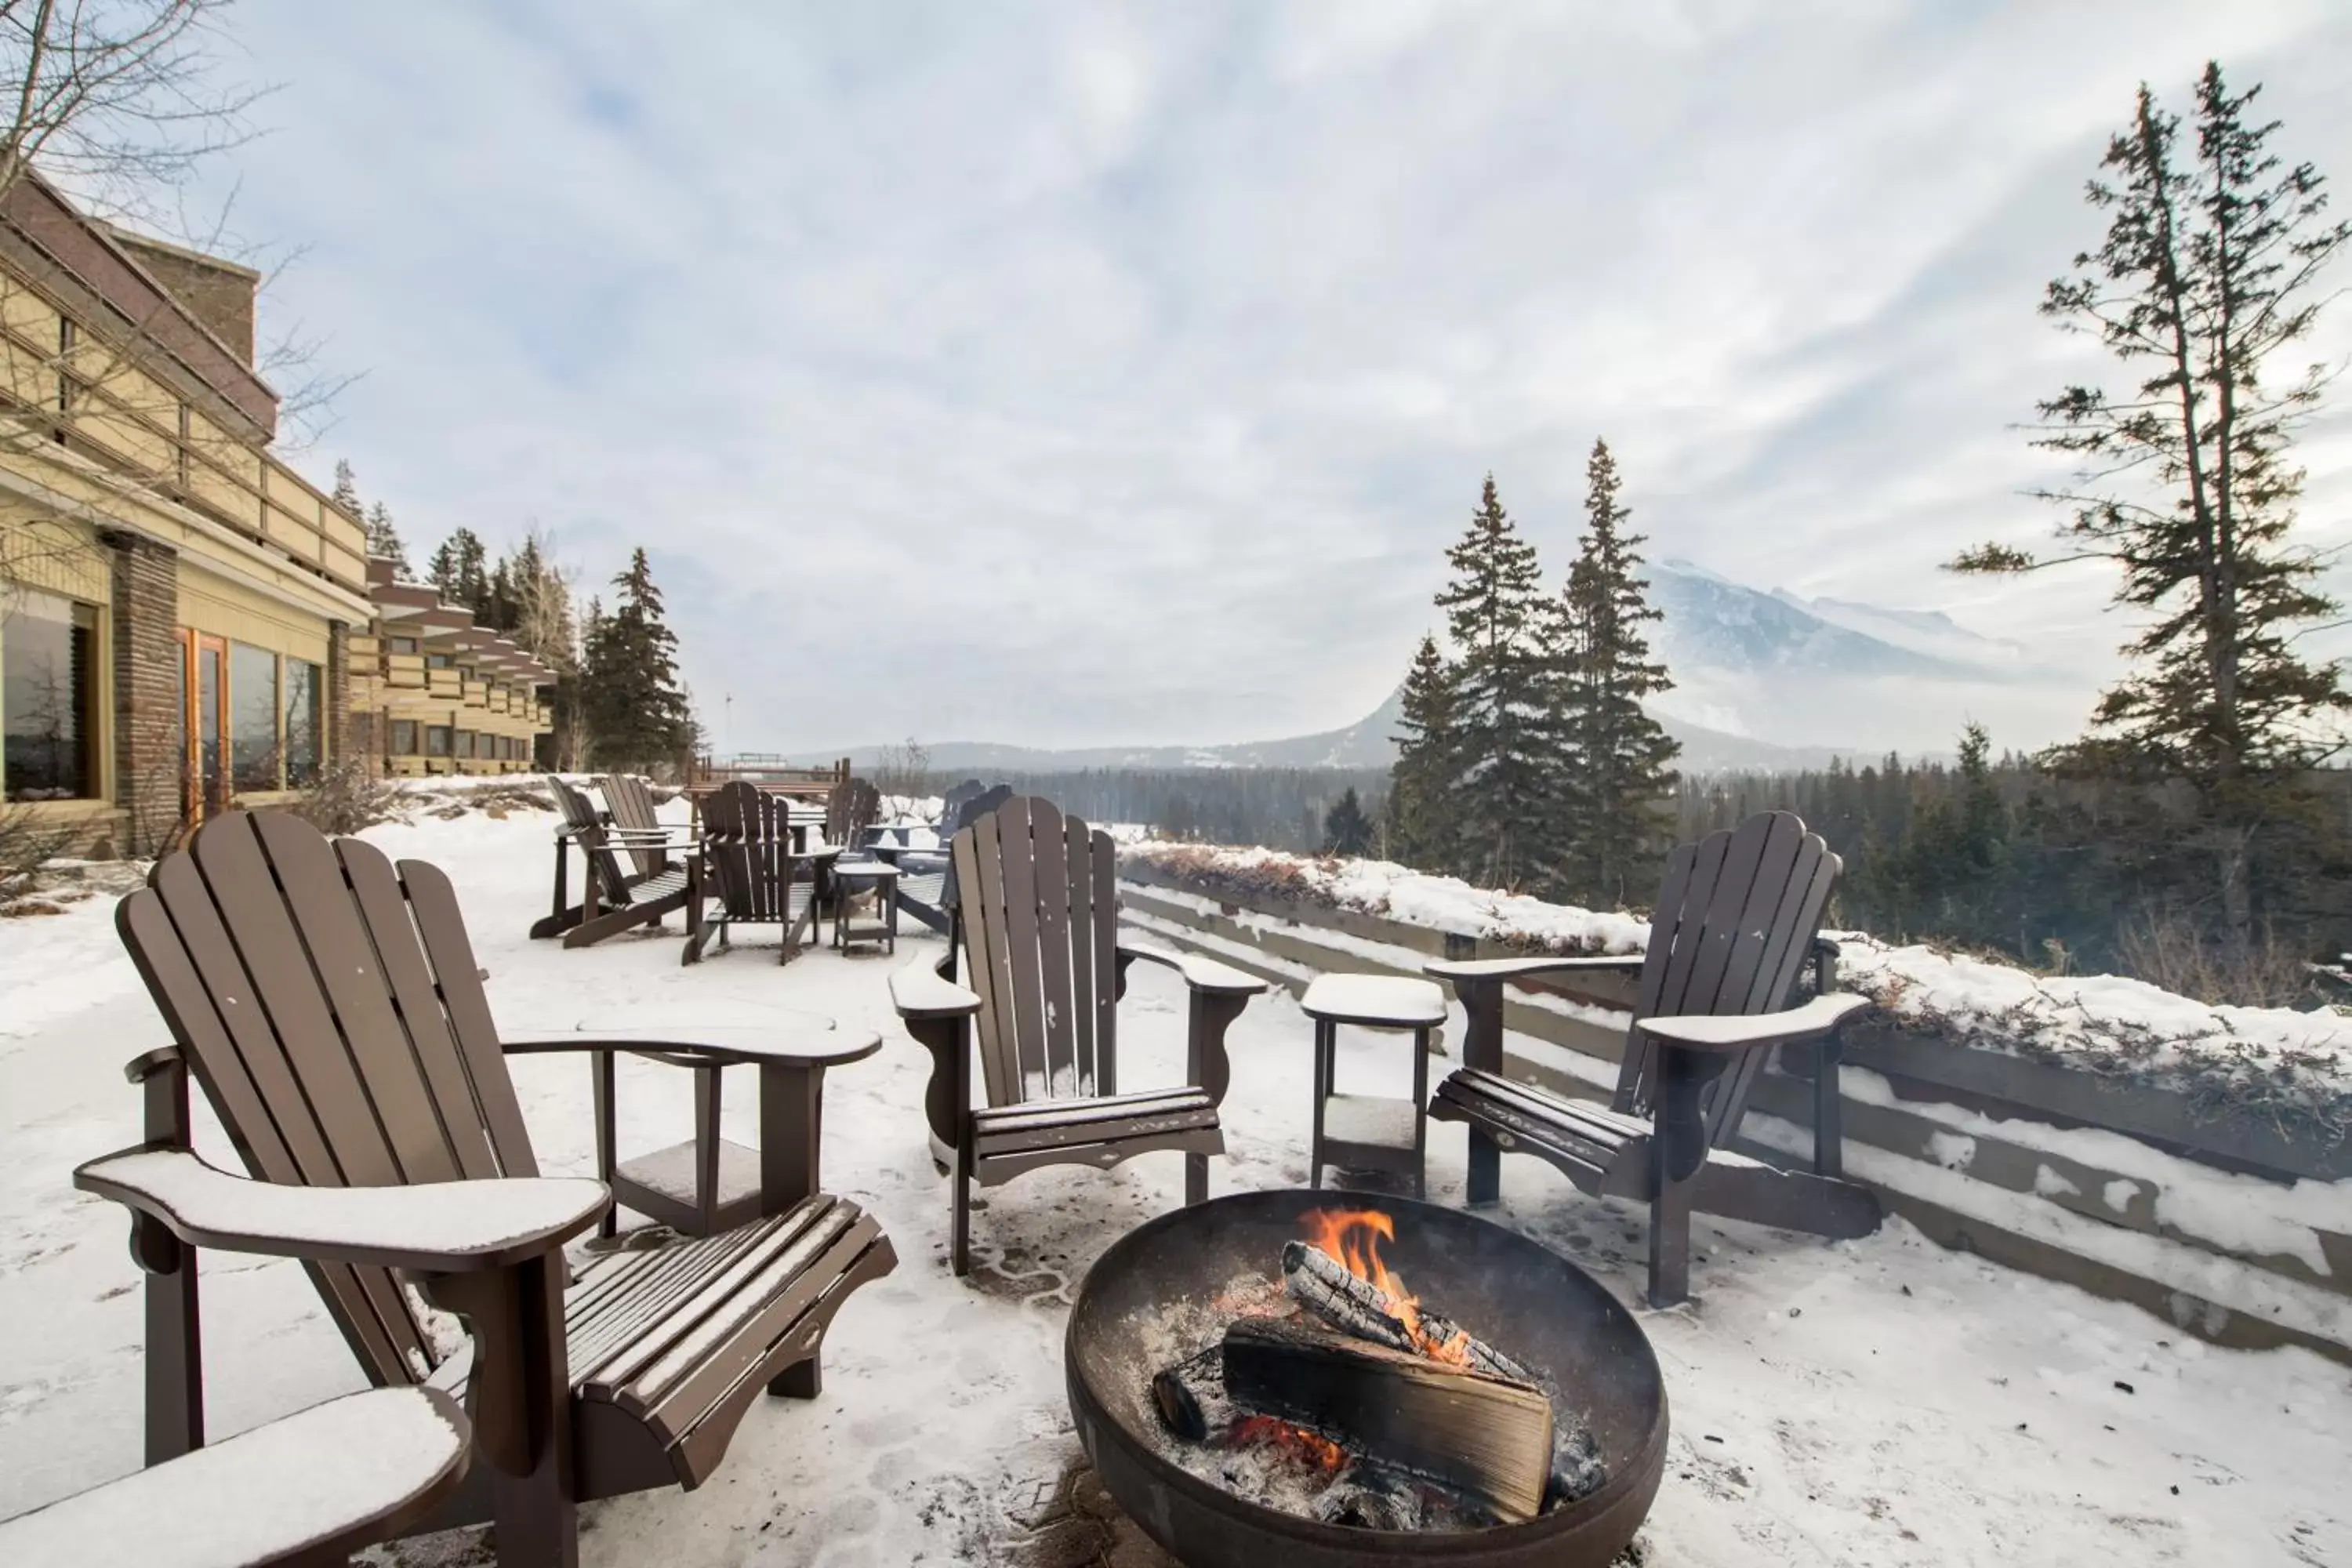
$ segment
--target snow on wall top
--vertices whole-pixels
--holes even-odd
[[[1911,1027],[1961,1043],[2065,1066],[2173,1084],[2208,1106],[2315,1118],[2335,1140],[2352,1133],[2352,1017],[2337,1011],[2210,1005],[2120,976],[2049,977],[2012,964],[1912,944],[1897,946],[1859,932],[1837,932],[1844,985],[1864,992]],[[1647,920],[1629,913],[1593,911],[1488,889],[1386,862],[1151,840],[1123,847],[1122,864],[1141,864],[1201,892],[1297,900],[1345,909],[1534,951],[1566,954],[1639,952],[1648,941]]]

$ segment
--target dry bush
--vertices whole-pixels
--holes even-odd
[[[43,863],[63,853],[74,836],[75,828],[48,821],[22,806],[0,808],[0,900],[29,890],[34,874]]]
[[[2238,943],[2217,933],[2175,905],[2148,906],[2124,925],[2116,942],[2118,971],[2200,1003],[2284,1007],[2307,1002],[2313,998],[2312,975],[2304,955],[2283,944],[2267,924],[2251,943]]]
[[[330,836],[350,835],[394,818],[400,793],[394,783],[377,777],[362,758],[343,756],[332,759],[320,769],[318,778],[282,808]]]

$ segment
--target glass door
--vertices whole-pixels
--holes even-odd
[[[188,739],[183,802],[192,824],[225,808],[230,796],[228,725],[228,652],[226,639],[189,630],[183,633],[184,658],[182,686]]]

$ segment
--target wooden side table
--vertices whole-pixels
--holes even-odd
[[[695,1133],[690,1140],[623,1162],[616,1159],[614,1051],[596,1053],[593,1085],[598,1175],[611,1187],[615,1201],[687,1236],[706,1237],[788,1207],[819,1191],[822,1086],[824,1068],[862,1060],[879,1050],[880,1036],[872,1030],[836,1030],[830,1017],[781,1009],[772,1018],[704,1026],[688,1018],[632,1017],[584,1019],[576,1028],[581,1035],[646,1059],[686,1068],[695,1076]],[[758,1067],[760,1148],[748,1148],[719,1136],[723,1067],[747,1064]],[[607,1208],[599,1234],[614,1235],[614,1209]]]
[[[898,865],[878,858],[871,860],[835,860],[831,867],[835,900],[833,944],[838,951],[856,942],[879,942],[894,955],[898,921],[896,883],[900,873]],[[849,903],[854,894],[870,890],[877,894],[876,912],[870,919],[852,920]]]
[[[1392,1172],[1411,1176],[1415,1197],[1425,1196],[1425,1160],[1430,1034],[1446,1016],[1444,992],[1433,982],[1410,978],[1352,974],[1325,974],[1310,983],[1299,1005],[1315,1021],[1314,1120],[1310,1156],[1310,1186],[1320,1188],[1324,1165]],[[1413,1083],[1411,1100],[1338,1092],[1335,1087],[1337,1031],[1340,1024],[1412,1032]]]

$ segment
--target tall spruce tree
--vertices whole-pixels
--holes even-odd
[[[1560,725],[1569,757],[1560,775],[1566,827],[1552,879],[1559,893],[1601,909],[1620,906],[1651,890],[1672,829],[1673,759],[1680,748],[1642,705],[1644,699],[1673,687],[1666,667],[1654,658],[1642,627],[1663,617],[1648,602],[1639,548],[1646,538],[1624,530],[1629,511],[1620,501],[1620,476],[1605,440],[1596,440],[1589,458],[1585,531],[1564,589],[1559,646]]]
[[[2250,874],[2262,834],[2304,814],[2303,774],[2340,745],[2352,702],[2337,666],[2298,654],[2295,637],[2340,613],[2317,585],[2323,561],[2287,541],[2305,473],[2290,460],[2294,433],[2315,409],[2327,375],[2316,366],[2299,376],[2267,374],[2272,355],[2307,337],[2324,300],[2320,274],[2352,237],[2352,224],[2325,222],[2324,181],[2308,162],[2286,169],[2266,147],[2278,124],[2248,118],[2260,88],[2231,95],[2217,63],[2209,63],[2195,90],[2195,150],[2179,146],[2179,124],[2142,85],[2129,128],[2113,137],[2087,200],[2112,216],[2104,243],[2049,286],[2041,311],[2068,330],[2094,336],[2137,380],[2120,396],[2080,384],[2041,404],[2038,445],[2080,459],[2078,481],[2044,497],[2068,509],[2061,554],[2041,557],[2000,543],[1978,547],[1950,563],[1958,571],[2011,573],[2091,558],[2121,565],[2117,601],[2148,618],[2126,649],[2133,672],[2102,697],[2086,740],[2049,759],[2068,771],[2112,777],[2186,779],[2194,788],[2221,935],[2242,951],[2252,941],[2255,910]]]
[[[454,531],[435,552],[427,565],[427,578],[437,588],[444,602],[466,607],[478,616],[487,607],[488,584],[487,552],[480,539],[468,528],[460,527]]]
[[[396,576],[404,582],[411,577],[413,569],[406,556],[404,543],[395,529],[392,516],[384,503],[379,500],[369,510],[365,518],[366,546],[369,555],[387,559],[394,563]]]
[[[1373,823],[1363,811],[1357,790],[1350,785],[1323,817],[1322,852],[1327,855],[1361,857],[1370,851],[1373,837]]]
[[[1484,482],[1481,501],[1463,537],[1447,553],[1455,576],[1435,601],[1447,616],[1449,637],[1459,656],[1453,673],[1462,776],[1456,792],[1463,831],[1460,874],[1489,886],[1516,889],[1555,858],[1559,818],[1557,787],[1562,773],[1553,685],[1558,609],[1542,587],[1538,553],[1506,512],[1490,473]]]
[[[354,469],[347,460],[338,459],[333,469],[333,486],[330,500],[355,521],[363,519],[363,506],[356,488]]]
[[[1386,811],[1389,826],[1389,855],[1398,862],[1425,870],[1449,872],[1458,868],[1461,837],[1457,798],[1463,766],[1454,675],[1433,636],[1423,636],[1400,693],[1402,733],[1391,737],[1399,748],[1391,768]]]
[[[612,614],[594,617],[584,649],[582,701],[592,756],[597,765],[641,769],[684,762],[698,732],[688,700],[679,684],[675,658],[677,639],[664,621],[662,598],[652,579],[645,549],[634,550],[628,568],[612,581],[618,595]]]

